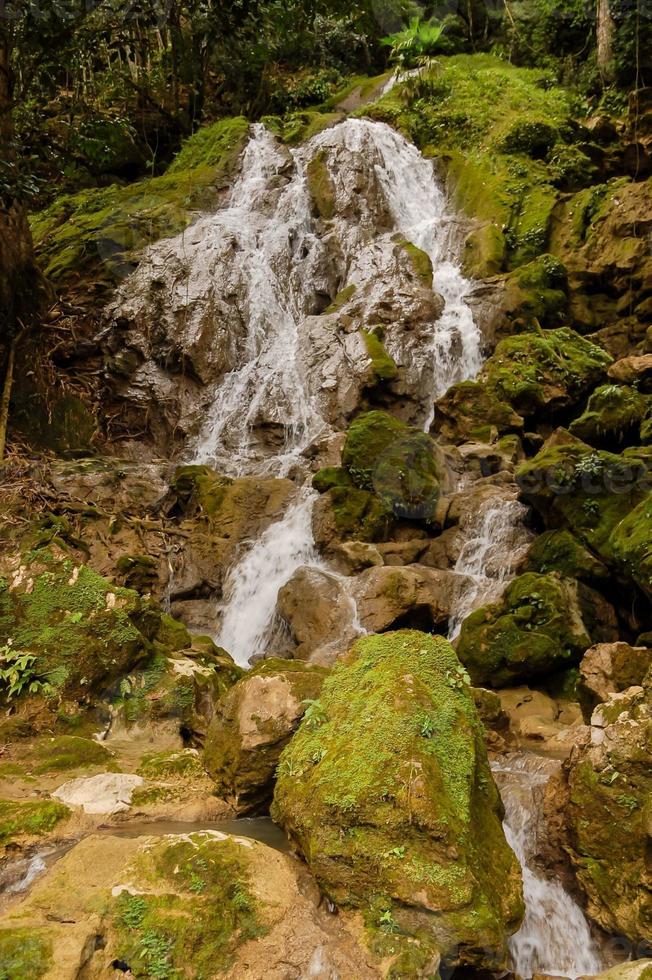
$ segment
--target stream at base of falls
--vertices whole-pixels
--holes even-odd
[[[545,787],[550,777],[559,768],[560,762],[529,753],[519,752],[504,756],[493,763],[492,768],[505,808],[504,834],[521,864],[526,912],[522,926],[509,942],[514,972],[525,979],[537,974],[574,978],[598,973],[605,968],[599,947],[592,935],[586,918],[581,908],[557,879],[548,877],[536,867],[536,860],[542,828],[542,806]]]

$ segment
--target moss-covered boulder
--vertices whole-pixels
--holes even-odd
[[[477,439],[492,441],[497,436],[512,432],[522,432],[524,423],[523,417],[515,411],[509,403],[500,396],[484,381],[467,380],[453,385],[442,398],[435,403],[434,418],[431,432],[436,432],[448,441],[459,443]]]
[[[567,327],[554,330],[522,334],[504,339],[498,344],[494,353],[485,364],[481,377],[498,396],[527,418],[537,415],[550,415],[574,405],[604,377],[611,358],[604,350]]]
[[[371,928],[390,931],[394,950],[411,948],[422,970],[434,953],[458,952],[462,961],[482,959],[477,949],[501,950],[507,935],[516,929],[522,914],[519,868],[502,832],[500,801],[488,766],[482,728],[464,671],[447,640],[415,631],[400,631],[360,639],[327,679],[320,698],[281,757],[272,813],[301,851],[322,889],[339,905],[362,908]]]
[[[650,397],[629,386],[610,384],[601,386],[592,393],[583,414],[571,423],[569,430],[572,434],[594,446],[613,446],[628,441],[639,442],[641,426],[649,411],[652,401]]]
[[[318,698],[325,676],[324,669],[296,661],[271,659],[263,661],[247,674],[216,703],[214,717],[207,735],[203,762],[215,782],[215,793],[229,802],[239,812],[244,813],[261,806],[271,797],[276,767],[281,753],[304,714]]]
[[[463,622],[457,648],[458,657],[468,669],[474,683],[499,688],[547,674],[577,664],[594,637],[598,641],[607,629],[607,638],[614,638],[615,623],[612,613],[601,598],[589,588],[555,573],[546,574],[526,573],[509,584],[501,600],[476,610]]]
[[[549,528],[568,528],[578,540],[605,562],[614,564],[617,532],[625,518],[647,498],[650,488],[650,473],[652,469],[652,451],[647,447],[630,448],[617,455],[603,450],[596,450],[559,428],[536,456],[519,467],[517,476],[522,498],[535,507]],[[624,569],[628,569],[627,554],[636,539],[634,529],[640,519],[645,520],[645,507],[641,506],[634,517],[628,521],[619,540],[618,562]]]
[[[316,503],[313,512],[313,523],[316,543],[321,547],[327,548],[333,538],[342,540],[351,539],[368,542],[385,540],[395,523],[393,515],[379,498],[371,491],[357,487],[345,469],[338,467],[327,467],[317,472],[313,479],[313,486],[323,495]]]
[[[624,519],[614,527],[609,544],[615,561],[622,572],[635,581],[645,594],[652,598],[652,492],[643,501],[630,511]]]
[[[589,584],[601,583],[609,579],[609,569],[592,552],[578,541],[571,532],[565,529],[546,531],[536,537],[528,553],[527,570],[542,573],[557,572],[564,577],[578,579]]]
[[[342,464],[355,486],[360,489],[373,491],[387,510],[396,516],[429,521],[434,519],[443,473],[443,463],[440,452],[431,438],[425,433],[381,411],[372,411],[356,418],[349,427],[342,455]]]
[[[28,801],[0,800],[0,846],[4,849],[18,841],[40,837],[49,833],[62,821],[71,814],[68,807],[61,803],[50,800]]]
[[[569,796],[565,813],[569,839],[569,851],[578,882],[586,896],[588,913],[607,933],[625,937],[635,945],[652,942],[652,880],[649,861],[650,802],[652,798],[652,702],[649,674],[647,682],[610,697],[593,712],[590,744],[572,754],[568,774]]]
[[[140,597],[135,591],[113,585],[85,565],[80,565],[54,547],[11,559],[5,565],[5,575],[0,581],[0,645],[4,645],[3,657],[6,667],[17,664],[22,655],[32,658],[19,672],[25,681],[20,692],[54,693],[63,691],[78,696],[109,683],[149,657],[153,651],[153,640],[160,625],[161,611],[153,603]]]

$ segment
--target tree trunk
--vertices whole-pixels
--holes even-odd
[[[613,62],[613,39],[615,28],[615,24],[609,8],[609,0],[597,0],[596,13],[597,64],[603,83],[613,80],[614,69]]]
[[[38,290],[38,278],[35,266],[31,236],[25,212],[17,191],[5,185],[9,175],[15,172],[15,168],[7,167],[4,175],[0,172],[0,344],[6,353],[8,339],[15,333],[19,319],[29,320],[29,312],[35,309]],[[0,162],[12,163],[15,156],[13,141],[12,112],[13,85],[10,64],[10,45],[4,18],[4,0],[0,0]]]

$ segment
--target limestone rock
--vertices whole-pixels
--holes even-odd
[[[26,957],[20,958],[16,951],[28,954],[29,976],[42,976],[47,980],[76,980],[80,975],[95,980],[109,976],[115,959],[129,963],[136,976],[153,976],[163,969],[190,976],[222,976],[234,980],[286,980],[288,960],[301,976],[337,976],[379,980],[383,972],[358,937],[349,915],[331,916],[318,906],[318,890],[295,860],[257,841],[213,831],[172,836],[131,838],[105,835],[86,838],[65,855],[37,882],[27,897],[0,918],[0,968],[18,980]]]
[[[52,795],[57,799],[70,806],[82,808],[86,814],[112,814],[126,811],[130,808],[131,800],[134,790],[143,785],[144,781],[142,777],[133,774],[113,773],[101,773],[93,776],[76,778],[68,781],[55,790]]]
[[[643,354],[641,355],[633,355],[623,358],[611,365],[608,372],[608,376],[615,381],[622,384],[635,384],[645,391],[650,391],[652,387],[652,354]]]
[[[278,593],[277,611],[289,628],[290,638],[295,645],[294,656],[300,659],[310,659],[314,662],[324,663],[335,658],[346,650],[357,633],[355,601],[345,588],[345,580],[320,569],[302,567],[297,570]]]
[[[460,594],[470,587],[470,581],[464,576],[448,570],[429,568],[419,565],[403,566],[386,566],[367,569],[355,578],[351,586],[351,591],[355,600],[359,622],[368,632],[381,632],[393,627],[408,626],[428,632],[445,626]]]
[[[455,949],[461,961],[483,961],[478,949],[501,951],[506,935],[517,928],[522,912],[518,865],[502,834],[500,801],[488,766],[481,725],[464,673],[450,645],[441,638],[410,630],[359,639],[345,659],[336,664],[321,693],[319,715],[306,718],[281,757],[272,813],[301,851],[322,889],[339,905],[377,909],[384,921],[395,921],[396,944],[418,934],[423,958]]]
[[[280,754],[298,725],[310,702],[318,698],[325,672],[319,667],[306,665],[300,661],[269,659],[262,661],[216,703],[214,717],[207,735],[204,754],[204,765],[215,781],[215,794],[225,798],[241,814],[261,806],[271,796],[275,772]]]
[[[645,677],[652,664],[652,650],[645,647],[633,647],[624,642],[598,644],[587,650],[580,664],[580,677],[578,685],[578,692],[585,716],[588,722],[596,705],[608,700],[611,694],[620,693],[631,687],[642,684]]]
[[[509,584],[501,600],[473,612],[463,623],[457,647],[458,655],[468,669],[475,683],[498,687],[508,686],[515,681],[528,679],[577,663],[594,638],[606,630],[605,639],[610,637],[609,632],[616,633],[613,612],[596,593],[573,580],[565,579],[555,573],[544,575],[526,573]]]
[[[569,793],[565,815],[568,834],[568,849],[579,884],[586,896],[588,913],[606,932],[625,937],[634,944],[652,941],[652,881],[648,859],[650,842],[650,800],[652,796],[652,755],[650,751],[652,728],[652,702],[648,675],[644,684],[610,696],[593,711],[590,743],[573,751],[569,764],[567,778]]]

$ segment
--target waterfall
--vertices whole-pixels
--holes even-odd
[[[599,948],[591,934],[588,923],[580,907],[557,880],[547,878],[536,868],[535,861],[538,845],[542,793],[553,769],[560,764],[528,753],[515,753],[491,765],[501,790],[506,815],[504,824],[505,836],[521,864],[526,910],[524,922],[509,944],[514,973],[527,979],[537,974],[575,978],[581,976],[598,974],[604,967]]]
[[[518,501],[515,491],[502,495],[502,499],[494,496],[483,503],[469,526],[464,529],[465,540],[453,570],[471,579],[472,585],[458,596],[449,622],[449,639],[457,636],[466,617],[477,608],[485,603],[497,600],[527,552],[533,538],[522,523],[528,509]]]
[[[216,642],[230,653],[239,666],[247,667],[250,656],[264,652],[272,635],[278,591],[301,565],[320,566],[320,560],[314,545],[311,521],[314,492],[305,492],[298,501],[291,505],[282,519],[269,526],[231,571],[226,582],[221,629]]]
[[[319,134],[299,149],[287,152],[261,124],[253,127],[240,172],[226,207],[196,223],[186,236],[186,245],[199,251],[191,294],[210,293],[210,261],[200,256],[230,244],[231,278],[240,316],[247,327],[239,349],[233,352],[237,364],[220,383],[195,445],[194,462],[209,463],[230,476],[252,473],[283,476],[301,471],[302,455],[327,427],[310,393],[297,356],[301,326],[313,307],[327,244],[312,218],[306,171],[318,151],[325,151],[333,180],[337,183],[337,153],[362,151],[371,161],[392,227],[386,230],[373,229],[360,214],[353,221],[337,218],[339,243],[350,272],[371,235],[391,241],[397,233],[429,254],[434,270],[433,288],[444,298],[444,314],[433,324],[427,354],[433,388],[423,395],[429,405],[453,383],[475,375],[481,366],[481,336],[466,300],[471,286],[452,259],[451,220],[431,162],[394,130],[382,123],[350,119]],[[306,494],[243,555],[227,577],[221,630],[217,640],[243,666],[253,654],[263,653],[272,636],[277,593],[301,564],[319,564],[312,537],[311,516],[313,496]],[[271,452],[260,445],[254,430],[263,405],[284,431],[283,442]],[[189,305],[187,316],[201,319],[201,306]],[[352,607],[354,630],[360,633],[356,609]]]

